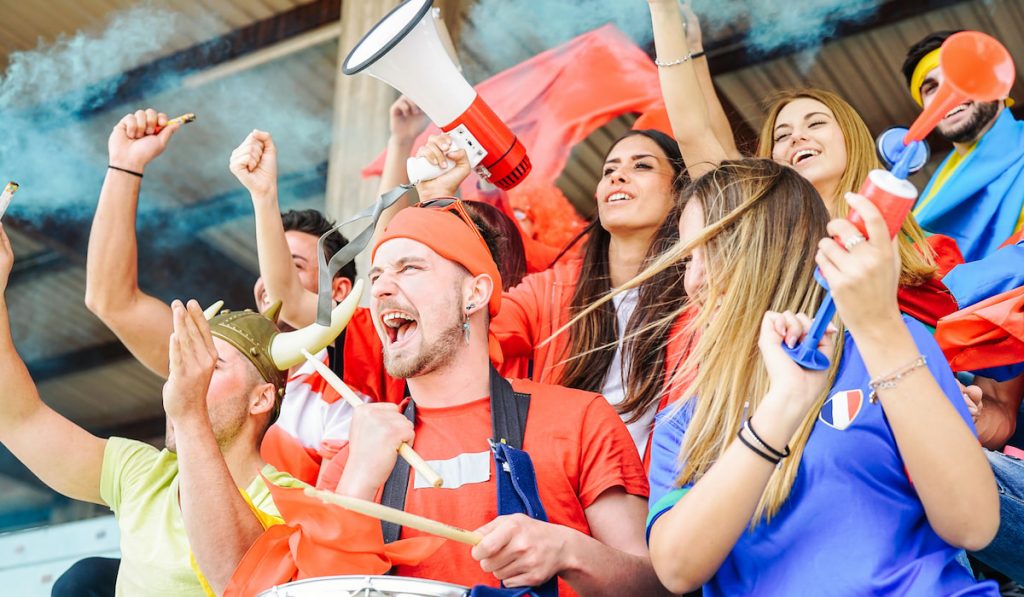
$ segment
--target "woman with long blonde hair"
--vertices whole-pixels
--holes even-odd
[[[858,190],[871,169],[882,167],[875,153],[874,140],[863,120],[850,104],[831,91],[805,88],[780,92],[770,101],[760,133],[756,154],[793,168],[812,184],[833,217],[845,217],[850,210],[844,195]],[[673,130],[691,178],[696,178],[723,160],[740,158],[727,120],[720,116],[722,110],[705,67],[694,65],[698,55],[703,55],[699,22],[689,9],[683,15],[676,0],[649,0],[662,90]],[[899,302],[902,311],[933,327],[940,318],[958,309],[956,302],[938,279],[963,260],[954,240],[938,234],[927,238],[912,216],[908,216],[898,237],[901,264]],[[695,57],[677,64],[661,61],[678,56]]]
[[[687,187],[678,244],[630,283],[637,284],[672,264],[688,259],[684,285],[694,304],[664,315],[671,322],[686,309],[697,309],[689,327],[696,340],[677,377],[688,380],[678,407],[664,411],[655,427],[651,467],[651,509],[647,528],[652,560],[661,581],[674,593],[703,587],[706,595],[792,595],[811,589],[837,594],[994,594],[994,583],[979,585],[955,559],[960,548],[978,549],[992,539],[1000,520],[994,479],[975,437],[965,403],[937,344],[921,324],[899,313],[895,299],[897,280],[894,251],[882,216],[867,199],[850,193],[847,200],[863,215],[870,237],[866,242],[847,242],[848,251],[830,237],[852,240],[858,232],[847,220],[831,220],[810,184],[791,169],[761,158],[725,162]],[[832,358],[827,371],[805,371],[781,349],[804,338],[822,292],[811,276],[816,265],[828,281],[846,331],[829,330],[819,348]]]

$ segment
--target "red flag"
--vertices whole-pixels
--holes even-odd
[[[225,597],[254,595],[273,586],[300,579],[337,575],[382,575],[395,565],[415,565],[432,555],[446,539],[435,537],[418,537],[384,544],[379,521],[320,501],[304,494],[303,488],[283,488],[267,482],[275,503],[286,523],[270,527],[249,550],[237,567],[225,592]]]
[[[552,187],[565,166],[572,148],[593,132],[614,118],[627,113],[653,113],[648,119],[663,128],[665,119],[654,113],[664,110],[657,69],[646,54],[614,26],[609,24],[584,34],[492,77],[476,86],[478,92],[517,136],[527,149],[533,169],[527,180],[534,192],[544,186]],[[462,198],[469,200],[489,201],[477,188],[478,177],[472,173],[461,186]],[[383,168],[385,153],[383,152],[361,172],[364,177],[379,176]],[[415,141],[414,151],[424,144],[429,136],[440,132],[437,127],[431,126]],[[564,224],[537,221],[539,226]]]
[[[926,241],[934,252],[937,270],[934,276],[923,284],[916,286],[900,286],[898,290],[898,303],[901,311],[934,328],[939,319],[955,312],[959,306],[949,289],[941,282],[941,278],[956,266],[964,263],[963,257],[954,239],[943,235],[936,234],[927,237]]]
[[[1020,287],[976,304],[941,319],[936,328],[936,339],[954,371],[982,369],[1014,364],[1024,362],[1024,287]]]

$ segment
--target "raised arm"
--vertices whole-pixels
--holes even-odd
[[[218,356],[206,320],[197,302],[191,300],[187,308],[179,301],[172,303],[174,331],[169,340],[170,374],[163,390],[164,407],[173,429],[179,466],[179,492],[182,517],[191,550],[201,571],[217,594],[223,592],[242,557],[263,532],[263,526],[242,496],[222,453],[211,424],[207,401],[207,393]],[[272,408],[274,401],[273,385],[269,387],[269,399],[262,400],[266,409]],[[217,396],[220,401],[242,401],[242,396]],[[244,412],[250,419],[253,406]]]
[[[713,86],[705,57],[695,59],[684,59],[701,50],[701,39],[697,19],[689,12],[691,27],[695,30],[694,39],[688,39],[683,17],[677,0],[649,0],[657,58],[662,62],[684,61],[677,64],[659,67],[659,76],[663,97],[675,137],[679,145],[690,177],[696,178],[712,169],[723,160],[739,157],[731,130]]]
[[[416,139],[426,126],[428,122],[423,112],[410,100],[403,95],[392,104],[389,111],[390,134],[387,145],[387,150],[379,187],[378,195],[382,195],[396,186],[409,183],[407,172],[406,161],[412,151]],[[414,203],[414,195],[407,194],[383,212],[377,224],[376,235],[382,231],[398,211]]]
[[[106,441],[92,435],[54,411],[42,402],[27,369],[15,349],[10,328],[10,320],[5,293],[13,261],[13,254],[8,237],[0,224],[0,378],[3,388],[0,392],[0,441],[26,466],[49,487],[71,498],[100,504],[104,503],[100,496],[100,480]]]
[[[85,300],[87,307],[105,323],[141,363],[161,377],[167,377],[167,339],[171,332],[170,310],[165,303],[141,291],[138,284],[138,253],[136,231],[136,216],[142,178],[125,170],[141,175],[148,164],[164,151],[171,137],[181,125],[173,124],[154,134],[155,127],[166,123],[167,115],[150,109],[126,115],[112,130],[108,143],[110,165],[103,184],[89,239],[87,259]]]
[[[261,278],[271,301],[278,300],[283,301],[280,317],[283,321],[296,328],[304,327],[316,320],[317,294],[303,287],[293,261],[291,250],[287,243],[278,201],[276,148],[270,134],[254,129],[232,153],[229,166],[231,171],[250,193],[255,215],[257,250]]]
[[[859,195],[848,193],[846,197],[851,207],[863,216],[870,238],[848,252],[831,238],[821,240],[817,262],[832,289],[838,312],[855,340],[871,378],[878,379],[893,375],[894,368],[911,367],[892,387],[878,389],[878,398],[892,429],[899,451],[932,527],[947,543],[972,551],[986,547],[999,527],[999,503],[994,476],[976,438],[947,395],[958,393],[958,387],[945,392],[927,366],[912,366],[924,352],[902,320],[895,301],[897,279],[892,245],[889,241],[885,221],[871,202]],[[859,233],[845,218],[831,221],[827,231],[835,238],[850,239]],[[932,360],[943,359],[936,344]]]

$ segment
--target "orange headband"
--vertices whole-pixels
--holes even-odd
[[[463,220],[459,214],[450,212],[444,208],[407,208],[400,211],[390,222],[376,242],[371,254],[371,262],[381,244],[396,238],[407,238],[424,244],[443,257],[464,267],[474,276],[488,274],[493,282],[493,290],[489,302],[489,312],[491,319],[498,314],[502,300],[502,282],[500,274],[488,248],[474,225]],[[493,334],[489,334],[491,359],[497,363],[502,362],[501,351]]]

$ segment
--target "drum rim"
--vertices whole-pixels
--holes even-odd
[[[447,589],[461,591],[467,596],[470,592],[469,588],[462,585],[429,579],[414,577],[383,575],[335,575],[309,578],[273,586],[257,595],[273,595],[272,591],[277,589],[298,587],[305,584],[311,584],[322,581],[333,580],[358,580],[378,582],[383,584],[372,588],[382,590],[391,590],[386,585],[391,582],[414,582],[418,584]]]

